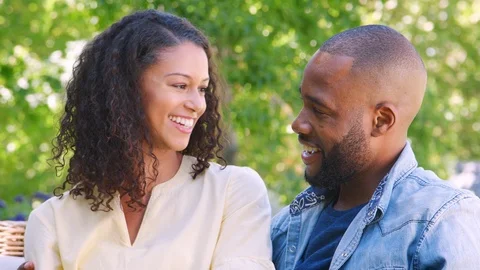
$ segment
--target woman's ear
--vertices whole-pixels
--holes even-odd
[[[376,106],[375,111],[373,122],[373,126],[371,134],[374,137],[378,137],[383,135],[387,133],[394,125],[396,121],[396,116],[397,112],[395,108],[392,104],[388,103],[381,103]]]

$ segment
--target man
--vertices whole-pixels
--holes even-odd
[[[303,107],[292,126],[304,148],[302,158],[306,166],[305,179],[311,186],[297,196],[295,200],[275,217],[272,225],[273,259],[278,270],[321,269],[478,269],[480,265],[480,199],[471,193],[449,187],[433,173],[418,167],[411,146],[407,141],[407,130],[420,108],[426,87],[427,75],[423,62],[411,43],[403,36],[389,27],[378,25],[369,25],[348,30],[337,35],[325,42],[312,58],[306,67],[300,89]]]

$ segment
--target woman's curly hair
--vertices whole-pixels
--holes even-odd
[[[117,192],[130,197],[129,206],[145,206],[140,200],[145,194],[146,180],[144,154],[148,155],[154,159],[153,166],[154,176],[158,175],[157,169],[159,161],[153,153],[152,137],[148,127],[142,101],[141,77],[146,68],[155,63],[162,49],[178,45],[184,42],[192,42],[205,50],[208,58],[210,82],[206,94],[206,110],[196,124],[187,147],[182,153],[196,157],[197,161],[192,167],[193,179],[209,167],[208,161],[215,158],[225,162],[219,154],[223,147],[220,143],[221,130],[220,126],[219,99],[216,94],[220,83],[212,57],[211,47],[206,37],[187,20],[170,14],[152,10],[147,10],[134,13],[125,17],[97,36],[86,45],[74,66],[72,78],[66,86],[66,100],[65,111],[60,121],[60,131],[54,140],[53,155],[57,172],[65,167],[65,156],[71,151],[74,155],[70,158],[67,176],[63,184],[55,189],[55,195],[61,197],[67,186],[71,186],[70,194],[75,197],[80,195],[90,201],[92,211],[112,211],[110,204]],[[150,146],[147,154],[142,145],[146,143]]]

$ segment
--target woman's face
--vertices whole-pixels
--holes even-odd
[[[209,84],[208,60],[205,51],[200,47],[190,42],[186,42],[159,52],[156,63],[147,68],[142,77],[141,86],[144,93],[143,101],[146,115],[155,148],[166,150],[182,151],[188,146],[189,140],[195,125],[206,109],[205,91]]]

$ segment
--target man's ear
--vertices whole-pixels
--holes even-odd
[[[371,135],[374,137],[378,137],[383,135],[387,133],[394,125],[396,121],[396,117],[397,113],[396,108],[392,104],[388,103],[381,103],[376,106],[374,115],[373,124]]]

